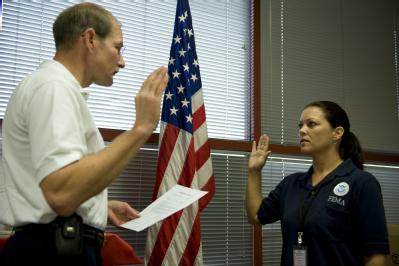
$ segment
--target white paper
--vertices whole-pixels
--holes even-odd
[[[122,227],[139,232],[146,228],[163,219],[188,206],[202,197],[208,193],[207,191],[203,191],[190,188],[179,185],[175,185],[175,186],[165,193],[160,197],[148,206],[140,213],[140,217],[123,224],[120,226]]]

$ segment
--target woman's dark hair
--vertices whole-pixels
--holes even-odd
[[[339,154],[343,160],[344,159],[351,158],[353,162],[358,168],[363,169],[363,164],[364,160],[361,146],[357,138],[350,130],[350,123],[347,115],[345,111],[337,104],[333,102],[329,101],[317,101],[306,105],[305,109],[309,107],[316,107],[320,108],[323,112],[327,121],[330,123],[333,128],[339,127],[340,126],[344,128],[344,134],[343,134],[339,148]]]

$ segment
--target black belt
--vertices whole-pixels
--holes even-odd
[[[16,232],[34,232],[41,233],[45,232],[50,233],[54,233],[55,229],[55,225],[54,223],[44,224],[39,224],[31,223],[23,226],[15,227],[14,230]],[[83,225],[83,238],[92,241],[101,246],[103,245],[104,241],[104,233],[103,231],[88,225],[84,224]]]

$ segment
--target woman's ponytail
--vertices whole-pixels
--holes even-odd
[[[351,158],[353,163],[360,169],[363,169],[363,165],[364,161],[362,149],[360,143],[357,138],[356,135],[349,131],[349,132],[344,133],[339,149],[340,155],[343,159]]]

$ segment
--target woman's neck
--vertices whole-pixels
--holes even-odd
[[[334,155],[313,157],[313,168],[312,181],[312,185],[314,186],[321,182],[325,177],[340,165],[343,161],[343,159],[337,154]]]

